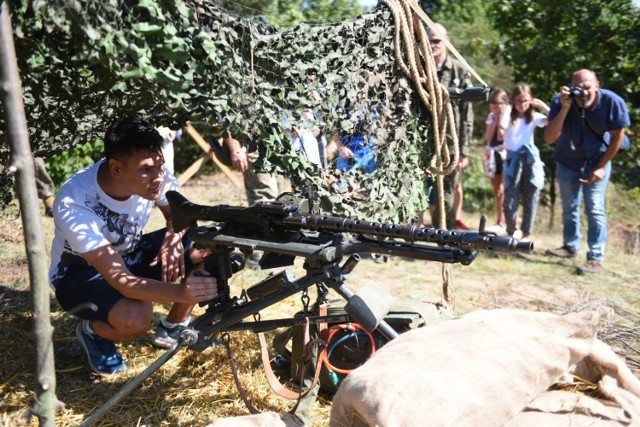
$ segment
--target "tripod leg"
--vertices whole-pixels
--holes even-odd
[[[184,346],[179,343],[165,352],[154,362],[140,374],[129,381],[111,398],[104,404],[83,421],[80,427],[87,427],[92,425],[108,412],[110,409],[132,393],[141,383],[166,363]]]

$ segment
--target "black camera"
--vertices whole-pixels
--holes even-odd
[[[569,97],[572,98],[582,98],[586,96],[586,92],[583,88],[579,87],[570,87],[569,90]]]

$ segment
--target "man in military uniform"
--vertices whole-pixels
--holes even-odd
[[[245,146],[239,141],[231,136],[229,132],[223,133],[223,142],[229,147],[230,157],[233,166],[243,174],[248,205],[252,206],[259,201],[271,201],[276,199],[280,193],[276,174],[271,173],[255,172],[252,166],[254,162],[258,160],[258,151],[248,152]]]
[[[455,228],[468,229],[456,215],[462,204],[462,171],[468,164],[468,158],[473,128],[473,111],[470,103],[457,100],[451,100],[455,124],[457,130],[460,155],[458,167],[450,174],[444,177],[444,199],[446,218],[446,228],[451,229]],[[435,24],[436,30],[428,29],[427,33],[437,69],[439,82],[442,86],[463,89],[472,85],[469,73],[457,59],[450,58],[441,36],[448,38],[447,30],[440,24]],[[440,223],[439,214],[436,208],[436,187],[432,186],[429,201],[429,210],[431,214],[432,223],[436,226]],[[448,132],[446,136],[450,152],[453,152],[453,138]]]
[[[249,152],[245,146],[228,132],[223,132],[223,142],[229,149],[230,159],[234,167],[242,173],[244,181],[247,200],[249,206],[252,206],[261,201],[274,201],[283,192],[290,191],[290,185],[285,177],[269,172],[258,172],[254,170],[253,165],[259,158],[259,154],[257,150]],[[247,266],[252,269],[260,269],[259,262],[263,254],[261,251],[254,251],[247,259]]]

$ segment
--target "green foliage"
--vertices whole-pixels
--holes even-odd
[[[630,224],[635,224],[636,227],[640,227],[638,224],[638,212],[640,209],[640,186],[636,186],[633,188],[627,189],[623,192],[621,192],[619,187],[614,188],[619,191],[610,192],[608,196],[609,198],[607,204],[608,212],[608,216],[622,222]]]
[[[303,13],[305,22],[337,22],[349,18],[354,18],[363,12],[363,8],[360,5],[357,0],[313,0],[303,2]]]
[[[46,160],[47,171],[51,177],[57,188],[76,172],[86,168],[91,165],[96,161],[103,157],[103,151],[104,145],[101,140],[97,140],[81,145],[77,146],[71,150],[63,150]]]
[[[495,215],[495,206],[492,187],[490,182],[483,172],[484,143],[481,148],[480,150],[474,148],[476,155],[470,159],[469,165],[464,171],[463,177],[464,199],[463,207],[465,211],[474,212],[480,212],[488,216],[488,224],[491,225]]]
[[[219,3],[226,9],[246,18],[256,16],[265,16],[272,24],[282,27],[292,27],[303,22],[310,23],[324,23],[337,22],[356,17],[364,11],[356,0],[314,0],[310,1],[294,0],[255,0],[223,1]]]
[[[215,133],[223,127],[251,146],[257,146],[264,155],[261,168],[285,173],[298,184],[315,188],[319,195],[337,206],[387,217],[425,208],[421,192],[411,192],[398,210],[400,200],[395,192],[386,195],[388,203],[369,202],[363,208],[351,199],[340,198],[326,183],[328,176],[313,170],[294,152],[282,129],[282,118],[290,113],[299,122],[302,108],[308,106],[322,113],[322,125],[327,134],[337,131],[347,134],[358,131],[352,112],[377,110],[379,162],[396,162],[395,182],[389,187],[397,190],[423,170],[430,146],[406,133],[408,121],[429,116],[411,104],[411,90],[395,65],[392,18],[383,7],[355,19],[329,25],[300,25],[287,30],[278,30],[262,18],[247,19],[231,15],[214,4],[194,0],[62,1],[24,3],[14,0],[12,5],[19,65],[23,82],[30,137],[37,151],[46,156],[102,137],[107,124],[115,116],[136,111],[151,117],[159,124],[174,126],[187,120],[201,123],[203,132]],[[400,164],[385,152],[391,149],[420,156]],[[384,172],[380,170],[359,184],[366,189]],[[317,90],[323,96],[321,101],[310,100],[310,90]],[[7,163],[7,151],[0,149],[0,164]],[[0,141],[3,137],[4,125],[0,122]],[[304,3],[310,9],[319,3]]]
[[[512,66],[516,80],[529,83],[538,97],[550,101],[560,86],[569,84],[572,72],[586,67],[595,71],[603,87],[611,89],[625,98],[629,106],[633,125],[629,130],[634,141],[632,150],[627,153],[621,153],[613,159],[616,170],[627,170],[631,167],[639,168],[636,160],[640,154],[638,139],[640,112],[640,75],[637,71],[637,65],[640,61],[640,12],[631,0],[572,0],[564,2],[549,0],[495,0],[489,8],[489,15],[495,27],[501,33],[501,41],[494,46],[494,55]],[[614,174],[615,180],[624,180],[629,184],[633,174]]]
[[[551,99],[561,84],[568,84],[573,71],[583,68],[590,68],[597,72],[601,81],[626,98],[640,91],[640,77],[634,68],[640,59],[640,13],[630,0],[573,0],[561,3],[550,0],[496,0],[488,11],[492,20],[502,36],[502,43],[496,47],[496,54],[514,67],[516,79],[534,84],[541,95]]]
[[[432,16],[437,22],[444,22],[462,24],[472,24],[486,22],[486,11],[488,2],[480,0],[423,0],[419,2]],[[445,25],[448,30],[450,29]]]

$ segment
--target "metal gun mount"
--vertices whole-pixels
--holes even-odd
[[[259,312],[298,293],[303,294],[312,286],[317,286],[319,302],[331,289],[347,301],[347,314],[305,317],[312,323],[324,323],[353,321],[378,332],[389,341],[398,334],[385,320],[379,320],[381,313],[374,301],[362,300],[344,283],[360,260],[360,254],[380,254],[447,263],[469,264],[476,258],[478,251],[493,251],[507,253],[533,253],[533,243],[500,236],[484,231],[486,220],[482,218],[478,231],[460,232],[421,227],[416,224],[396,224],[365,221],[314,212],[312,197],[283,199],[273,202],[261,202],[251,207],[195,205],[179,193],[171,191],[166,194],[171,207],[174,229],[179,230],[189,228],[189,238],[198,246],[211,249],[212,255],[204,260],[205,269],[218,280],[218,298],[205,302],[207,310],[184,329],[177,344],[162,355],[139,375],[133,378],[108,401],[84,421],[81,426],[90,426],[168,361],[181,349],[186,347],[201,351],[213,345],[217,334],[241,330],[260,332],[296,324],[301,321],[294,317],[279,319],[259,319]],[[288,269],[270,276],[252,286],[239,296],[232,296],[228,281],[243,265],[234,248],[246,253],[262,249],[265,253],[260,263],[262,269],[291,265],[296,257],[304,258],[305,275],[297,279]],[[214,225],[198,226],[198,221],[214,221]]]

